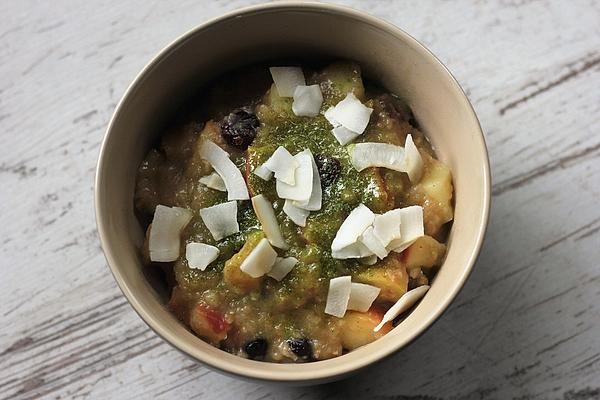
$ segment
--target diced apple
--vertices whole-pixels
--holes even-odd
[[[408,290],[408,275],[406,269],[399,259],[400,255],[393,253],[373,266],[367,267],[353,276],[353,281],[379,287],[381,291],[375,302],[395,302]]]
[[[187,292],[178,286],[175,286],[172,291],[171,296],[169,300],[168,307],[180,320],[185,320],[188,312],[189,300],[187,296]]]
[[[348,311],[342,319],[341,338],[342,344],[345,349],[352,350],[372,342],[388,333],[393,327],[391,322],[386,323],[378,332],[374,332],[374,328],[379,324],[383,317],[384,313],[377,308],[372,307],[369,311],[363,313],[355,311]]]
[[[192,310],[190,316],[190,326],[197,335],[213,344],[217,345],[226,338],[231,325],[222,313],[204,304],[197,304]]]
[[[264,277],[254,278],[242,271],[240,267],[242,263],[264,236],[263,232],[259,231],[250,234],[241,250],[233,256],[225,263],[223,273],[223,280],[230,288],[239,293],[248,293],[254,290],[258,290],[260,287]]]
[[[260,121],[266,124],[272,122],[281,117],[293,117],[292,107],[293,99],[288,97],[280,97],[274,83],[263,97],[262,102],[257,108],[257,115]]]
[[[418,239],[407,249],[402,254],[402,260],[407,269],[410,270],[416,268],[429,268],[440,265],[446,250],[446,246],[429,236],[423,236]]]
[[[360,67],[357,63],[339,62],[330,65],[316,75],[315,82],[320,84],[326,104],[331,106],[335,105],[346,97],[347,93],[353,93],[360,101],[364,100],[365,92],[362,80]]]
[[[411,204],[421,205],[424,210],[424,226],[425,234],[435,236],[443,225],[453,219],[452,195],[453,191],[452,178],[450,170],[445,164],[433,158],[427,154],[423,153],[424,168],[422,177],[418,184],[412,187],[409,191],[407,200]]]
[[[367,191],[369,191],[365,199],[365,203],[373,212],[382,213],[393,209],[395,201],[394,196],[390,194],[386,187],[386,184],[381,174],[384,170],[381,168],[367,168],[361,172],[361,175],[368,179]]]

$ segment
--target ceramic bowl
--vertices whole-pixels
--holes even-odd
[[[240,377],[298,384],[312,384],[339,379],[357,371],[401,349],[429,327],[451,303],[467,279],[480,250],[487,224],[490,199],[490,182],[489,165],[483,134],[472,107],[459,85],[442,63],[420,43],[397,27],[367,14],[344,7],[317,3],[285,3],[277,2],[238,10],[207,22],[182,35],[151,60],[129,87],[116,108],[102,144],[97,168],[95,202],[98,231],[109,266],[121,290],[140,317],[162,338],[185,354],[215,369]],[[412,109],[417,120],[436,150],[438,157],[450,167],[453,173],[455,193],[455,218],[450,234],[447,256],[427,295],[401,324],[381,339],[334,359],[302,364],[279,364],[254,361],[238,357],[215,348],[192,334],[166,307],[166,297],[144,274],[140,251],[144,233],[134,214],[133,200],[136,171],[146,153],[161,133],[159,129],[204,84],[227,70],[275,58],[309,58],[324,56],[334,59],[350,59],[360,63],[364,75],[405,99]]]

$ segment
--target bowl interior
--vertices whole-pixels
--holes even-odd
[[[480,127],[469,103],[457,84],[441,64],[417,42],[393,26],[358,12],[336,6],[317,4],[276,4],[250,8],[230,14],[201,26],[178,39],[152,61],[132,84],[115,112],[101,151],[96,180],[96,213],[101,240],[109,264],[121,288],[137,312],[158,334],[189,355],[223,371],[248,377],[308,383],[338,378],[379,359],[405,345],[431,324],[450,303],[466,279],[479,250],[486,224],[489,204],[489,173],[487,156]],[[165,307],[165,301],[144,276],[139,250],[144,235],[133,211],[133,198],[136,169],[163,127],[185,101],[194,96],[202,85],[226,71],[274,58],[307,58],[324,56],[334,59],[351,59],[360,63],[364,75],[405,99],[442,160],[452,168],[455,188],[455,220],[450,235],[446,259],[427,295],[402,324],[380,340],[338,358],[310,364],[282,365],[245,360],[216,349],[191,334]]]

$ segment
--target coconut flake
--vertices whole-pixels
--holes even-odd
[[[362,242],[357,242],[350,245],[346,246],[341,249],[337,250],[332,250],[331,254],[333,258],[338,259],[363,258],[373,255],[372,251],[367,248]]]
[[[269,272],[272,268],[277,258],[277,254],[273,249],[266,238],[263,238],[244,260],[240,266],[241,270],[252,277],[257,278]]]
[[[380,215],[375,216],[373,224],[373,233],[385,247],[393,240],[401,237],[401,232],[400,228],[401,224],[401,216],[402,214],[401,209],[394,209]]]
[[[363,265],[369,265],[367,266],[373,265],[377,263],[378,257],[375,255],[371,255],[362,258],[358,261]]]
[[[411,135],[410,134],[406,136],[405,147],[405,155],[403,165],[404,172],[407,173],[412,184],[416,184],[421,179],[423,170],[423,161],[419,151],[415,145]]]
[[[368,226],[362,234],[359,240],[363,244],[374,254],[381,259],[385,258],[388,254],[385,245],[380,241],[378,237],[374,235],[374,231],[372,226]]]
[[[353,210],[344,221],[338,230],[331,246],[332,251],[340,250],[347,246],[351,245],[357,242],[360,235],[364,232],[366,228],[372,224],[375,216],[371,210],[362,203]]]
[[[310,211],[295,206],[293,201],[286,199],[284,203],[283,210],[286,215],[297,225],[303,227],[306,225],[306,220],[310,213]]]
[[[342,126],[337,126],[339,127],[334,127],[331,131],[334,136],[338,142],[342,145],[345,145],[355,140],[359,135],[352,131]]]
[[[424,235],[423,216],[423,208],[420,206],[410,206],[405,208],[400,209],[401,218],[400,231],[400,238],[392,240],[386,247],[389,250],[400,253],[410,246],[420,237]]]
[[[253,173],[258,176],[262,179],[266,181],[268,181],[272,178],[273,172],[270,170],[263,164],[254,169]]]
[[[350,155],[352,164],[357,171],[361,171],[366,168],[371,167],[383,167],[401,172],[405,172],[404,161],[405,152],[403,147],[385,143],[376,143],[369,142],[365,143],[360,143],[349,146],[348,151]]]
[[[353,310],[361,312],[365,312],[368,311],[372,304],[379,294],[381,290],[380,288],[371,285],[359,283],[351,283],[351,291],[349,301],[347,307],[348,310]]]
[[[409,291],[400,297],[400,299],[385,313],[381,322],[374,328],[374,332],[378,332],[382,328],[384,324],[396,318],[397,316],[406,311],[425,295],[425,293],[429,290],[430,286],[426,285],[423,285]]]
[[[267,161],[262,165],[271,171],[274,172],[275,178],[289,185],[295,185],[295,172],[299,165],[297,160],[282,146],[279,146]]]
[[[334,127],[341,126],[341,124],[335,119],[334,115],[334,111],[335,107],[331,106],[333,107],[329,107],[324,113],[324,116],[329,123]]]
[[[358,172],[369,167],[383,167],[408,174],[411,183],[417,183],[421,178],[423,170],[423,161],[418,149],[415,145],[411,135],[407,135],[405,147],[384,143],[360,143],[355,145],[349,146],[348,151],[350,155],[352,164]]]
[[[305,86],[305,80],[303,72],[300,67],[270,67],[269,69],[278,93],[280,97],[293,97],[297,86]]]
[[[157,205],[155,211],[149,235],[149,246],[150,260],[154,262],[167,262],[174,261],[179,257],[180,247],[180,235],[182,230],[190,221],[193,215],[191,211],[180,207],[169,207],[162,205]]]
[[[228,191],[227,190],[224,182],[218,173],[214,172],[209,175],[201,177],[199,180],[199,182],[209,188],[224,192]]]
[[[326,118],[334,128],[330,131],[341,145],[345,145],[356,139],[359,135],[359,134],[348,129],[343,126],[335,119],[334,114],[334,107],[329,107],[324,113],[325,118]]]
[[[209,162],[215,170],[222,178],[226,187],[228,194],[228,200],[245,200],[249,199],[249,196],[245,181],[240,171],[236,166],[229,158],[229,154],[214,143],[212,141],[205,139],[201,144],[200,152],[199,153],[201,158]]]
[[[219,254],[219,249],[216,247],[202,243],[191,242],[186,245],[186,257],[188,264],[189,268],[195,269],[199,269],[204,271],[209,264],[216,260]]]
[[[341,318],[346,312],[351,292],[351,276],[344,276],[331,279],[329,283],[329,287],[326,305],[325,309],[325,313]]]
[[[298,163],[298,166],[295,170],[294,181],[295,181],[294,185],[290,185],[280,180],[276,180],[276,188],[278,196],[285,199],[295,200],[301,202],[307,201],[311,198],[313,176],[312,155],[308,149],[307,149],[295,155],[294,157]]]
[[[214,239],[218,241],[232,234],[239,232],[239,227],[237,219],[237,205],[236,200],[224,203],[206,208],[200,209],[199,213],[204,223],[211,233]]]
[[[294,100],[292,106],[292,110],[296,116],[303,116],[314,117],[318,115],[323,101],[322,93],[319,85],[314,85],[306,86],[300,85],[295,88],[293,96]]]
[[[312,154],[309,149],[304,150],[310,155],[312,166],[312,185],[311,194],[309,200],[304,202],[294,201],[294,205],[305,210],[312,211],[317,211],[321,209],[322,205],[322,191],[320,177],[316,163]]]
[[[277,257],[276,261],[271,270],[267,275],[277,280],[277,281],[281,281],[293,268],[297,264],[298,260],[293,257],[289,257],[285,258]]]
[[[349,92],[343,100],[338,103],[329,114],[329,118],[326,116],[329,121],[333,120],[340,125],[357,134],[362,134],[369,122],[372,109],[365,106],[356,98],[354,94]],[[335,128],[337,124],[333,124]]]
[[[270,243],[274,246],[283,249],[289,248],[282,235],[280,229],[272,204],[261,194],[260,194],[251,198],[254,210],[261,225],[262,229]]]

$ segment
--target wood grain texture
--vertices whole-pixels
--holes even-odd
[[[0,399],[64,398],[307,399],[345,398],[370,399],[538,399],[587,400],[600,398],[600,101],[600,1],[471,1],[451,2],[349,1],[343,2],[395,23],[424,42],[452,70],[474,104],[486,134],[492,163],[494,194],[491,221],[483,251],[470,279],[453,305],[435,325],[406,349],[346,381],[316,387],[288,388],[239,381],[211,371],[181,355],[151,332],[124,301],[106,266],[96,236],[92,199],[94,170],[99,144],[115,104],[136,74],[153,55],[181,33],[211,17],[253,2],[245,1],[138,1],[48,2],[8,0],[0,3],[0,265]]]

